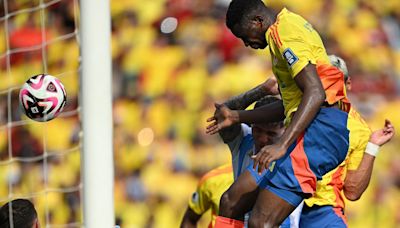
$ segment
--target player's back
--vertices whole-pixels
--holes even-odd
[[[266,34],[266,38],[269,46],[272,62],[272,70],[277,78],[285,110],[286,117],[290,119],[292,113],[296,111],[299,104],[302,98],[302,92],[295,82],[294,78],[309,64],[315,65],[318,74],[320,78],[326,93],[326,100],[329,104],[333,104],[345,98],[344,83],[343,73],[331,65],[322,40],[317,31],[313,29],[312,25],[302,17],[284,8],[278,15],[275,23],[269,27]]]

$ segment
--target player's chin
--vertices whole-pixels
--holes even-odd
[[[254,49],[264,49],[269,45],[267,44],[263,44],[261,45],[252,45],[251,47]]]
[[[269,45],[267,44],[269,43],[265,42],[260,49],[264,49]]]

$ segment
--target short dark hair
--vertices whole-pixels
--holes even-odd
[[[24,199],[16,199],[14,200],[10,202],[12,203],[9,202],[2,206],[0,210],[0,227],[2,227],[6,228],[10,227],[10,220],[9,216],[10,204],[12,208],[12,216],[13,224],[15,228],[32,228],[37,217],[37,213],[35,209],[33,204],[28,200]]]
[[[226,16],[226,24],[228,28],[232,30],[234,26],[238,24],[240,25],[245,17],[250,18],[255,11],[263,7],[265,7],[264,3],[260,0],[232,0],[230,4],[229,5]]]

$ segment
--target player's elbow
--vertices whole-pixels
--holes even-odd
[[[324,102],[326,99],[326,94],[324,90],[320,88],[317,88],[316,91],[315,91],[313,96],[315,97],[316,102],[320,103],[320,104],[324,103]]]
[[[369,182],[367,183],[356,181],[349,181],[350,178],[345,180],[344,188],[343,189],[344,195],[347,199],[351,201],[355,201],[359,200],[367,188],[369,184]]]
[[[326,96],[325,92],[323,88],[318,86],[309,86],[305,89],[304,94],[305,96],[310,98],[313,104],[314,104],[317,106],[318,106],[322,105],[326,98]]]
[[[320,108],[321,106],[325,101],[326,96],[324,91],[320,91],[320,90],[316,88],[311,91],[310,92],[309,97],[310,101],[309,105],[311,105],[308,107]]]
[[[363,186],[360,182],[360,184],[352,183],[353,184],[347,183],[347,186],[345,183],[343,191],[346,198],[351,201],[356,201],[360,199],[365,190],[366,190],[367,186]]]
[[[359,193],[354,191],[346,191],[345,189],[344,194],[346,198],[347,199],[351,201],[355,201],[359,200],[362,194],[363,193]]]

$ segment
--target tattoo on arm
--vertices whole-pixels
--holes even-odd
[[[229,108],[233,110],[245,110],[248,106],[262,98],[266,96],[271,94],[273,89],[276,85],[276,79],[272,78],[274,79],[270,79],[250,90],[227,100],[224,104]],[[235,137],[239,134],[241,129],[240,124],[235,124],[228,128],[222,129],[219,133],[224,142],[227,143],[235,139]]]
[[[264,89],[264,88],[262,84],[246,92],[231,98],[227,101],[225,103],[230,109],[235,110],[242,110],[246,109],[249,105],[255,102],[265,96],[270,94]]]

